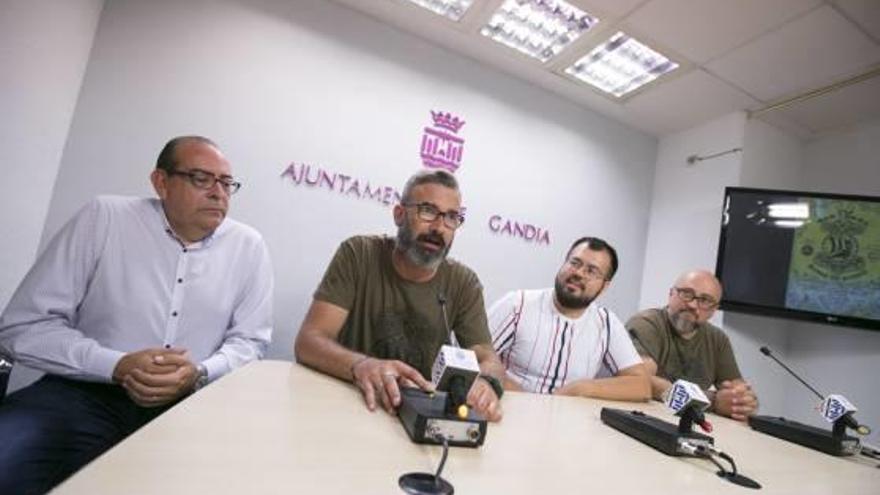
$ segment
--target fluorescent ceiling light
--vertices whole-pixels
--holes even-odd
[[[660,76],[678,68],[678,64],[654,50],[622,32],[617,32],[614,36],[566,69],[565,72],[599,89],[616,97],[620,97],[655,79]]]
[[[446,17],[454,21],[459,21],[474,1],[472,0],[408,0],[412,3],[427,9],[435,13]]]
[[[481,30],[481,34],[543,62],[547,61],[584,33],[598,23],[598,19],[562,0],[505,0],[488,22]]]

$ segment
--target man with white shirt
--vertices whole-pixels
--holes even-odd
[[[504,385],[505,389],[542,393],[590,397],[619,400],[648,401],[651,397],[650,382],[647,371],[620,321],[611,311],[595,303],[595,299],[609,286],[618,266],[616,251],[602,239],[584,236],[573,243],[556,277],[554,287],[540,290],[519,290],[508,293],[489,309],[489,324],[495,348],[507,370]]]
[[[10,395],[0,408],[0,493],[20,494],[43,493],[193,391],[249,361],[261,358],[271,337],[272,272],[268,252],[258,231],[226,217],[230,197],[241,185],[232,177],[229,163],[212,140],[198,136],[182,136],[167,142],[150,177],[158,199],[105,196],[92,200],[63,227],[32,267],[0,318],[0,353],[47,374],[40,381]]]

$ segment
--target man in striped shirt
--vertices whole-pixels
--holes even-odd
[[[613,247],[600,238],[584,237],[574,242],[557,274],[554,287],[537,290],[519,290],[508,293],[493,305],[489,312],[489,324],[495,348],[507,370],[504,385],[506,389],[552,394],[571,395],[617,400],[647,401],[651,398],[650,378],[621,321],[611,311],[593,302],[609,286],[618,266],[617,256]]]

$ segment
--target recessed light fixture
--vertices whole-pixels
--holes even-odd
[[[464,14],[472,4],[474,0],[408,0],[412,3],[420,6],[454,21],[459,21]]]
[[[505,0],[488,22],[481,30],[481,34],[544,62],[551,58],[584,33],[598,23],[598,19],[562,0]]]
[[[616,97],[620,97],[657,78],[676,69],[679,65],[653,49],[622,32],[617,32],[614,36],[566,69],[565,72],[599,89]]]

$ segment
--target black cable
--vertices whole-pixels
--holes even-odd
[[[435,486],[439,487],[441,478],[440,477],[441,474],[446,462],[449,450],[449,446],[448,437],[441,435],[439,435],[443,445],[443,451],[440,463],[434,477]]]
[[[721,451],[718,451],[718,456],[728,461],[731,465],[732,469],[731,473],[733,474],[731,475],[736,475],[738,471],[735,462],[732,457],[725,453]]]
[[[723,465],[714,458],[711,451],[702,445],[698,445],[696,450],[696,454],[700,457],[707,459],[713,463],[719,470],[719,475],[723,476],[727,476],[728,472],[723,466]]]

